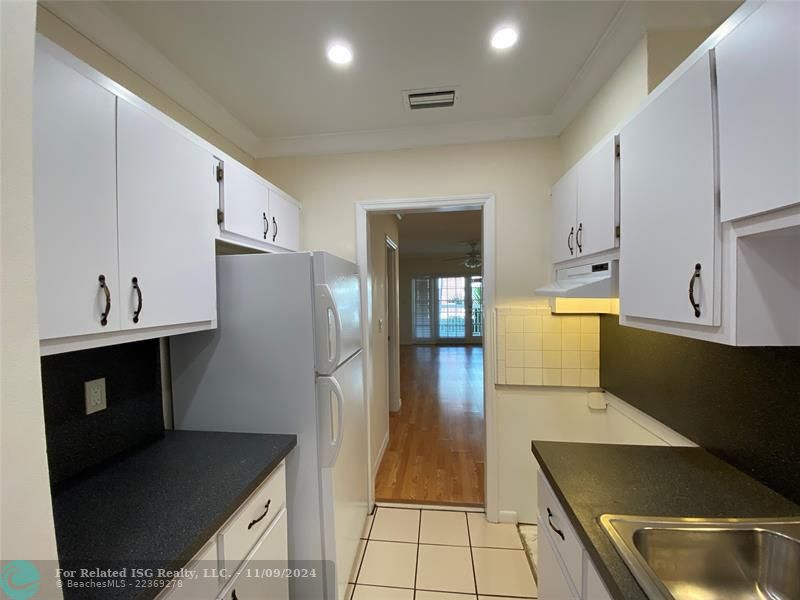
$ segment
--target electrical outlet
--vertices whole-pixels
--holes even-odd
[[[107,409],[106,386],[105,378],[101,378],[84,382],[85,402],[85,413],[87,415]]]

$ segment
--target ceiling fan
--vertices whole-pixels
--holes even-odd
[[[482,265],[482,260],[481,253],[479,248],[480,242],[470,241],[468,242],[461,242],[470,246],[470,250],[463,255],[451,258],[443,259],[446,261],[462,261],[464,266],[469,269],[479,269]]]

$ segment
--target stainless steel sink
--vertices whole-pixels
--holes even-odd
[[[800,600],[800,518],[784,519],[711,519],[647,517],[619,515],[602,515],[600,523],[640,585],[651,600]]]

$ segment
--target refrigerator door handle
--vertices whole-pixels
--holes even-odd
[[[340,316],[334,297],[330,288],[327,284],[316,284],[318,300],[318,321],[325,330],[324,348],[319,349],[324,352],[324,365],[321,365],[324,372],[332,372],[340,362],[342,327]]]
[[[332,377],[322,377],[317,380],[320,387],[319,399],[321,415],[320,424],[320,457],[323,467],[330,468],[335,464],[342,442],[344,419],[344,397],[340,384]],[[331,401],[333,396],[336,400],[336,418],[334,424],[334,409]]]

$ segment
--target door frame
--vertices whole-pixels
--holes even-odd
[[[399,251],[397,242],[386,234],[385,239],[386,263],[386,303],[388,348],[387,357],[387,395],[390,412],[398,412],[401,407],[399,368]]]
[[[490,193],[484,194],[371,200],[356,202],[355,207],[356,233],[356,252],[361,284],[362,323],[371,323],[372,311],[368,265],[369,234],[368,219],[369,214],[390,214],[416,212],[452,212],[482,209],[483,282],[484,327],[483,336],[484,404],[485,510],[488,521],[497,522],[499,517],[499,472],[496,429],[496,399],[494,385],[495,344],[494,340],[495,322],[494,318],[496,269],[495,210],[495,195]],[[367,327],[362,327],[362,342],[365,349],[364,375],[367,423],[370,423],[370,397],[372,381],[372,344]],[[372,445],[381,441],[372,439],[367,427],[368,451],[367,455],[369,488],[368,492],[370,510],[375,504],[375,473],[370,459]]]

